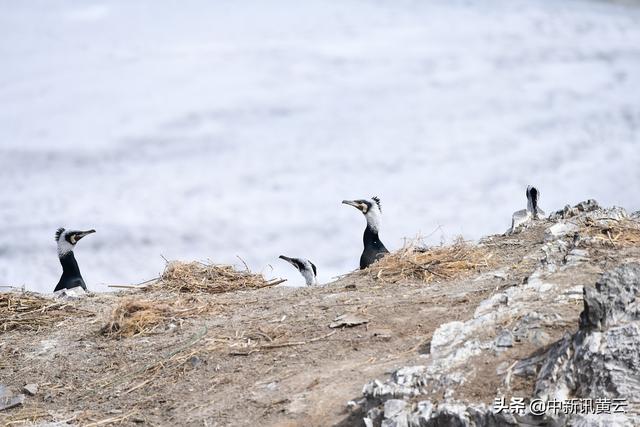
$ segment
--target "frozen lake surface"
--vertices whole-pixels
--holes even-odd
[[[392,251],[420,232],[433,243],[460,235],[470,239],[507,230],[512,212],[525,207],[525,185],[534,184],[541,189],[541,207],[548,212],[587,198],[640,210],[640,3],[592,1],[318,1],[296,2],[224,1],[218,2],[98,1],[17,2],[3,0],[0,9],[0,284],[25,285],[28,289],[51,292],[60,275],[53,236],[57,227],[98,230],[77,245],[76,254],[85,280],[92,290],[107,290],[106,284],[135,283],[158,275],[167,259],[202,260],[239,264],[238,255],[254,270],[302,284],[302,278],[277,256],[281,254],[309,257],[318,267],[321,282],[358,267],[365,218],[340,200],[380,196],[383,206],[382,240]]]

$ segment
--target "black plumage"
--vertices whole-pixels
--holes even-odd
[[[54,292],[60,291],[64,289],[69,289],[81,287],[87,292],[87,288],[81,273],[73,251],[77,242],[87,235],[95,232],[95,230],[79,231],[66,231],[63,227],[56,231],[55,237],[58,247],[58,256],[63,270],[59,281],[54,290]]]
[[[385,246],[381,241],[379,237],[379,232],[381,217],[381,205],[379,197],[373,197],[369,200],[362,199],[356,200],[345,200],[341,203],[352,206],[361,211],[367,220],[367,224],[363,236],[363,242],[364,248],[360,258],[360,269],[365,269],[379,259],[389,252]]]

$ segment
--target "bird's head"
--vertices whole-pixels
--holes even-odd
[[[317,269],[315,265],[310,261],[306,259],[300,258],[293,258],[282,255],[280,255],[279,258],[284,260],[295,267],[302,275],[305,279],[307,285],[312,285],[317,283]]]
[[[342,203],[352,206],[361,211],[367,220],[368,225],[377,230],[379,229],[381,212],[381,203],[378,197],[375,196],[370,199],[347,200],[343,200]]]
[[[72,251],[79,240],[86,236],[96,232],[93,229],[85,231],[71,230],[65,230],[64,228],[60,228],[56,231],[55,238],[57,243],[59,255],[63,255],[67,253]]]

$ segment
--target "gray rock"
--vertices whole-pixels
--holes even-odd
[[[470,423],[466,413],[466,406],[459,404],[450,404],[444,403],[439,405],[432,417],[428,425],[439,426],[466,427],[470,425]]]
[[[408,418],[408,414],[404,413],[403,413],[391,419],[386,419],[382,421],[381,426],[382,427],[409,427]]]
[[[476,318],[495,310],[497,307],[507,305],[508,303],[508,297],[506,293],[501,292],[493,295],[490,297],[482,301],[478,306],[475,311],[474,316]]]
[[[421,365],[416,366],[404,367],[397,370],[393,372],[392,377],[395,383],[403,386],[416,387],[421,387],[425,385],[423,375],[425,371],[426,367]]]
[[[193,356],[188,360],[192,367],[195,368],[199,367],[200,366],[204,363],[202,359],[200,357],[196,356]]]
[[[517,362],[512,371],[514,375],[522,377],[532,377],[537,374],[541,364],[544,362],[546,355],[545,353],[534,355],[526,359],[521,360]]]
[[[579,203],[573,207],[567,205],[561,210],[557,211],[550,216],[551,221],[552,220],[567,219],[581,214],[587,212],[595,211],[601,209],[598,203],[592,199],[585,201]]]
[[[580,316],[580,329],[597,329],[602,330],[608,327],[622,323],[640,320],[640,306],[635,302],[640,296],[640,264],[629,264],[604,274],[594,286],[584,286],[584,310]]]
[[[367,414],[367,418],[369,418],[372,422],[372,424],[376,424],[382,416],[382,411],[379,407],[374,407],[368,411]]]
[[[495,341],[496,348],[497,347],[512,347],[513,345],[513,336],[511,332],[507,330],[503,330],[497,337]]]
[[[6,394],[0,398],[0,411],[10,409],[19,406],[23,404],[25,400],[25,394],[20,394],[12,396]]]
[[[638,426],[631,420],[630,420],[625,416],[621,414],[590,414],[588,415],[578,415],[571,420],[572,427],[608,427],[612,426],[621,427],[631,427]]]
[[[475,368],[471,357],[511,346],[518,342],[527,341],[536,345],[539,350],[515,364],[510,360],[500,365],[498,375],[527,377],[535,379],[533,397],[557,400],[572,398],[626,398],[640,396],[640,264],[628,264],[602,275],[594,286],[573,281],[555,281],[550,271],[562,271],[567,265],[587,261],[589,253],[572,245],[570,239],[559,238],[543,244],[530,258],[541,263],[522,286],[513,286],[495,293],[480,303],[472,319],[441,324],[432,334],[430,354],[424,358],[426,366],[411,366],[399,369],[383,382],[375,379],[364,386],[362,412],[366,414],[365,425],[391,427],[460,426],[559,426],[634,425],[630,414],[606,418],[610,423],[599,424],[597,418],[581,415],[555,415],[536,418],[529,414],[494,413],[490,408],[470,402],[456,402],[453,397],[462,396],[459,392]],[[552,344],[548,333],[556,324],[565,325],[568,319],[564,311],[555,309],[574,303],[575,298],[583,298],[584,307],[577,331]],[[588,202],[576,208],[580,216],[574,220],[578,224],[588,215],[596,221],[608,221],[609,216],[624,215],[624,211],[616,208],[604,210]],[[427,394],[440,396],[438,404],[425,400],[413,405],[415,397]],[[513,325],[509,329],[501,330],[504,325]],[[502,383],[509,388],[509,379]],[[494,339],[494,331],[500,331]]]
[[[586,250],[573,248],[575,249],[570,250],[568,254],[566,255],[565,260],[565,264],[569,266],[574,265],[581,262],[585,262],[589,260],[589,252]]]
[[[23,391],[27,394],[31,396],[33,396],[37,394],[39,388],[38,385],[39,384],[31,383],[29,384],[28,384],[23,387]]]
[[[539,372],[535,387],[535,396],[545,399],[565,400],[569,397],[628,398],[632,396],[640,396],[640,315],[637,302],[640,298],[640,264],[629,264],[604,274],[598,281],[595,287],[585,285],[584,310],[580,317],[580,329],[573,335],[568,334],[550,348]],[[615,424],[624,425],[626,421]]]
[[[533,215],[526,209],[515,211],[512,216],[512,223],[510,228],[506,231],[506,235],[516,234],[522,231],[528,225],[534,220]]]
[[[336,317],[333,322],[329,326],[330,328],[351,327],[367,323],[370,321],[365,318],[352,313],[346,313]]]
[[[571,223],[565,222],[559,222],[546,229],[544,237],[545,241],[551,241],[570,234],[572,235],[576,233],[580,228],[576,225]]]
[[[404,400],[396,399],[389,399],[384,404],[384,418],[390,419],[394,417],[400,413],[404,411],[407,404]]]
[[[518,342],[523,342],[532,340],[535,335],[535,332],[540,330],[542,326],[544,320],[544,316],[536,312],[532,312],[526,314],[523,318],[519,320],[513,330],[513,338]]]
[[[426,425],[427,422],[431,417],[433,410],[433,404],[429,401],[422,401],[417,403],[417,407],[415,413],[415,420],[417,421],[417,425],[420,426]]]

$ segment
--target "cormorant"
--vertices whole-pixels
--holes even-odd
[[[279,258],[284,260],[294,266],[301,274],[305,279],[306,285],[309,286],[317,285],[317,270],[315,265],[310,261],[306,259],[302,258],[291,258],[280,254]]]
[[[538,203],[539,196],[540,194],[538,189],[530,185],[526,189],[527,203],[527,211],[529,211],[534,219],[541,219],[545,217],[545,212],[539,208]]]
[[[63,271],[60,279],[54,290],[54,292],[66,289],[70,289],[80,287],[87,291],[86,285],[81,275],[78,265],[74,256],[73,249],[78,241],[87,235],[95,232],[95,230],[81,231],[67,231],[63,228],[59,228],[54,236],[57,243],[58,255]]]
[[[545,212],[539,208],[538,203],[540,192],[536,187],[529,185],[526,190],[527,204],[527,208],[522,210],[516,211],[512,216],[512,225],[507,234],[513,234],[518,228],[531,221],[544,218]]]
[[[379,232],[381,217],[381,210],[380,199],[377,197],[373,197],[369,200],[343,200],[342,203],[355,207],[363,213],[367,222],[363,237],[364,249],[360,259],[360,269],[366,268],[389,252],[379,238]]]

